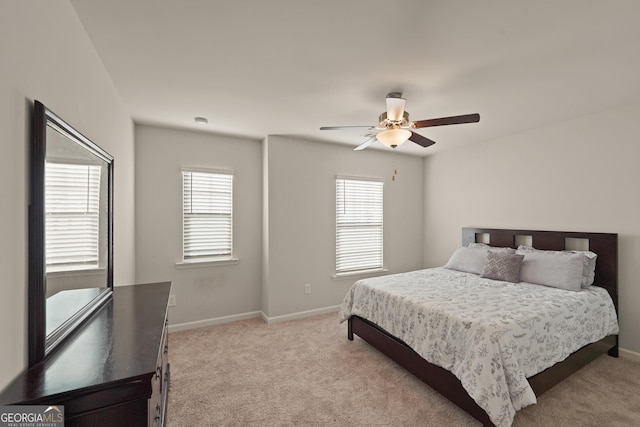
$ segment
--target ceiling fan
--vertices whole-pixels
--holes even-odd
[[[469,123],[479,122],[480,116],[478,113],[422,120],[413,122],[409,120],[409,114],[405,109],[406,101],[400,92],[392,92],[387,95],[386,100],[387,111],[383,113],[379,116],[379,122],[377,126],[329,126],[321,127],[320,130],[335,130],[359,128],[368,128],[368,130],[363,136],[369,137],[366,141],[353,150],[361,150],[367,147],[377,139],[386,145],[392,148],[396,148],[406,141],[409,140],[423,147],[427,147],[435,144],[435,141],[429,139],[413,131],[415,129],[438,126]]]

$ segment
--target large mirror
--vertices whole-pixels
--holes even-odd
[[[113,193],[113,158],[105,151],[78,132],[41,103],[35,100],[34,113],[33,144],[31,148],[29,227],[29,367],[41,360],[76,329],[111,297],[113,288],[113,223],[112,219]]]

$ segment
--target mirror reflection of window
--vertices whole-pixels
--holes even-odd
[[[54,163],[46,161],[45,172],[45,187],[46,249],[46,259],[47,271],[72,271],[99,267],[100,231],[100,190],[101,166],[97,165]]]
[[[30,367],[38,363],[56,346],[75,331],[93,313],[112,297],[113,281],[113,157],[36,100],[33,113],[33,143],[30,148],[29,220],[29,353],[28,362]]]

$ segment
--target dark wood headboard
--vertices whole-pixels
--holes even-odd
[[[517,248],[516,240],[525,236],[531,236],[531,246],[543,250],[566,250],[566,239],[581,239],[588,240],[588,249],[597,254],[594,285],[608,289],[617,311],[618,303],[618,235],[609,233],[573,232],[528,230],[499,229],[464,227],[462,231],[462,245],[465,246],[473,242],[482,242],[485,235],[489,235],[489,242],[485,242],[492,246],[496,246]]]

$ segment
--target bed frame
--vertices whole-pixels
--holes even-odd
[[[601,286],[609,292],[617,311],[618,305],[617,293],[618,277],[617,234],[601,233],[569,232],[476,228],[462,228],[462,244],[466,245],[472,242],[483,242],[495,246],[507,246],[516,248],[523,239],[531,238],[526,244],[545,250],[567,250],[567,239],[579,239],[588,240],[588,249],[598,254],[594,285]],[[353,334],[357,335],[420,379],[488,427],[494,425],[486,413],[468,394],[456,376],[444,369],[428,362],[402,341],[371,322],[357,316],[352,316],[348,321],[348,339],[353,341]],[[618,335],[612,335],[578,350],[563,361],[528,379],[535,394],[539,396],[602,354],[607,353],[611,356],[618,357]]]

